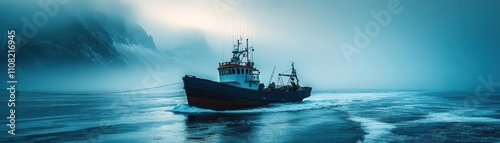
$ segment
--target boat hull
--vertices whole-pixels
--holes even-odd
[[[309,97],[312,89],[311,87],[302,87],[302,90],[298,91],[288,92],[273,91],[257,90],[253,90],[217,82],[205,79],[197,78],[194,76],[187,75],[183,77],[184,87],[189,105],[197,107],[202,108],[217,110],[222,110],[241,109],[262,106],[272,103],[297,102],[301,102],[305,98]]]

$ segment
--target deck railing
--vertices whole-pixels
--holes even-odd
[[[231,65],[232,64],[244,66],[253,66],[254,64],[254,62],[221,62],[223,63],[219,63],[219,65]]]

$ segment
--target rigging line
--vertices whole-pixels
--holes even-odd
[[[232,36],[233,42],[232,42],[234,46],[235,42],[235,33],[234,20],[234,14],[232,14],[232,27],[231,25],[232,31]]]
[[[248,36],[248,25],[246,19],[244,22],[244,26],[245,30],[244,28],[246,39],[250,38]]]
[[[88,93],[55,93],[45,92],[27,91],[15,91],[18,93],[25,93],[38,94],[42,94],[59,95],[98,95],[109,94],[126,93],[130,92],[141,91],[153,89],[164,87],[166,87],[176,85],[181,83],[183,82],[177,82],[175,83],[174,83],[163,85],[152,87],[139,89],[129,90],[122,91],[106,92]],[[4,91],[6,91],[5,89]]]
[[[240,37],[241,39],[242,34],[241,29],[242,25],[241,27],[241,14],[238,14],[238,16],[240,19],[239,27],[238,30],[239,30],[239,34],[238,34]]]
[[[223,21],[224,25],[223,29],[224,27],[223,34],[223,45],[222,56],[223,54],[222,58],[222,62],[224,62],[224,58],[225,44],[225,39],[226,25],[225,21]]]
[[[280,73],[285,73],[291,70],[293,68],[291,68],[287,70],[283,72]]]

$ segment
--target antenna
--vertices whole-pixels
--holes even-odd
[[[239,17],[239,22],[238,25],[239,23],[238,28],[238,36],[241,37],[241,15],[240,13],[238,19]]]
[[[240,17],[242,17],[240,13],[239,16],[239,35],[241,39],[242,33],[242,18]]]
[[[235,41],[235,32],[234,28],[235,30],[234,25],[234,13],[232,16],[232,27],[231,25],[232,29],[232,36],[233,42],[232,42],[234,46],[235,42],[234,39]]]
[[[248,29],[249,25],[248,27],[248,21],[245,22],[246,26],[246,37],[249,38],[249,29],[248,31],[249,27]]]
[[[225,47],[225,34],[226,26],[225,28],[226,24],[224,21],[224,24],[223,29],[224,27],[223,34],[223,45],[222,56],[223,54],[222,58],[222,62],[224,62],[224,57],[225,53],[224,55]]]

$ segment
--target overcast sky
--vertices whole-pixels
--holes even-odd
[[[261,72],[261,81],[267,83],[271,74],[273,66],[277,66],[276,73],[289,69],[290,63],[295,62],[302,85],[309,85],[317,89],[413,89],[473,91],[480,83],[478,78],[492,76],[494,81],[500,81],[500,19],[500,2],[496,0],[484,0],[480,1],[468,0],[403,0],[397,1],[389,0],[271,0],[183,0],[115,1],[72,1],[61,8],[71,11],[84,11],[91,7],[108,13],[121,14],[132,20],[136,20],[152,36],[159,49],[167,49],[191,42],[197,31],[205,36],[207,46],[217,54],[217,60],[229,60],[230,50],[234,37],[240,35],[244,38],[250,38],[250,44],[255,47],[254,55],[256,66]],[[217,75],[216,67],[218,63],[207,63],[215,66],[205,71]],[[32,0],[33,6],[39,10],[36,1]],[[1,8],[7,13],[10,8]],[[5,20],[10,16],[1,16]],[[25,4],[24,8],[29,9]]]
[[[312,85],[321,89],[419,89],[442,90],[461,90],[472,91],[479,84],[478,77],[491,75],[500,82],[500,55],[500,11],[496,10],[500,7],[500,2],[492,0],[479,1],[465,0],[447,0],[443,1],[425,0],[405,0],[397,1],[381,0],[377,1],[359,0],[318,0],[314,1],[296,0],[275,0],[271,1],[257,0],[226,1],[222,0],[198,1],[193,0],[179,1],[140,1],[132,2],[142,25],[154,36],[159,48],[162,48],[161,41],[167,41],[161,31],[154,31],[159,27],[190,28],[202,30],[210,47],[222,56],[223,46],[227,61],[234,35],[240,35],[251,38],[251,43],[255,48],[255,60],[262,73],[261,80],[267,82],[273,66],[277,65],[277,72],[288,70],[290,62],[295,61],[303,85]],[[341,43],[354,46],[342,49]],[[366,37],[361,36],[355,29],[359,29]]]

